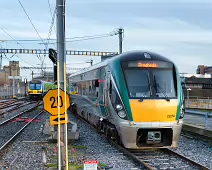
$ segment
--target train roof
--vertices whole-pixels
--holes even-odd
[[[55,82],[49,82],[41,80],[35,79],[33,80],[31,80],[30,83],[44,83],[53,84]]]
[[[105,60],[105,61],[100,62],[94,65],[76,72],[69,76],[70,77],[72,77],[80,74],[83,73],[102,67],[106,65],[108,65],[108,63],[119,60],[120,62],[131,61],[140,60],[144,60],[149,59],[162,61],[169,62],[173,63],[173,61],[172,61],[166,57],[159,54],[152,52],[146,51],[134,50],[136,51],[131,51],[125,52],[116,56],[113,57]]]

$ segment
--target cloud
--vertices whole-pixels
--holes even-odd
[[[93,4],[100,3],[112,3],[110,4],[117,3],[141,3],[139,4],[146,3],[152,4],[157,3],[171,3],[169,4],[176,3],[182,4],[189,3],[195,3],[199,4],[200,2],[200,4],[205,3],[212,3],[212,1],[210,0],[171,0],[173,1],[167,0],[129,0],[131,1],[127,0],[115,0],[117,1],[111,0],[94,0],[90,1],[86,0],[80,0],[82,1],[78,1],[74,3],[95,3]]]
[[[178,65],[181,72],[195,72],[196,67],[199,63],[206,64],[210,61],[211,56],[212,30],[211,32],[212,25],[209,21],[212,14],[211,0],[172,0],[115,0],[94,0],[92,1],[84,0],[78,1],[66,1],[66,38],[92,35],[105,34],[110,32],[117,28],[124,27],[123,51],[134,50],[142,50],[153,51],[166,56],[173,60]],[[14,4],[3,1],[0,4],[2,8],[0,15],[2,26],[14,39],[40,39],[23,11],[17,1]],[[48,2],[39,0],[35,1],[22,0],[23,5],[43,40],[47,38],[51,20]],[[107,51],[118,52],[118,35],[110,37],[83,41],[78,41],[66,43],[66,50],[86,50]],[[100,57],[92,56],[66,56],[67,63],[71,63],[68,67],[78,67],[89,66],[89,64],[75,64],[78,62],[84,62],[92,58],[95,63],[100,61]],[[35,55],[18,55],[23,59],[34,65],[41,63]],[[25,48],[34,49],[43,49],[46,47],[41,44],[25,42],[25,43],[20,42]],[[15,42],[5,42],[0,45],[6,48],[22,48]],[[11,39],[4,32],[0,31],[1,39]],[[27,66],[25,62],[16,57],[12,58],[21,61],[21,66]],[[54,10],[55,0],[50,0],[52,11]],[[52,64],[46,55],[45,64]],[[55,38],[56,36],[54,29],[53,30],[51,38]],[[49,47],[56,49],[54,45],[50,43]],[[8,62],[5,58],[4,62]]]

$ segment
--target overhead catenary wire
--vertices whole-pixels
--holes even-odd
[[[2,28],[1,28],[3,32],[7,34],[10,38],[14,40],[12,36],[6,31]],[[18,56],[15,57],[17,57],[26,63],[32,66],[33,66],[33,65],[23,59]],[[18,44],[23,48],[24,48],[18,41],[17,44]],[[6,56],[5,52],[4,55]],[[1,53],[2,53],[2,52],[1,51]]]
[[[116,35],[119,33],[113,31],[107,34],[92,35],[90,36],[83,36],[79,37],[81,36],[76,37],[66,38],[66,41],[64,42],[69,42],[80,41],[92,39],[98,38],[102,38]],[[26,41],[27,42],[39,42],[42,40],[34,39],[20,39],[16,40],[0,40],[0,41],[5,42],[10,42],[17,41],[22,42]],[[43,39],[43,40],[56,41],[56,39],[52,39],[51,38],[47,39]],[[74,40],[76,39],[81,39],[79,40]],[[70,40],[72,41],[69,41]]]
[[[28,19],[36,32],[42,42],[44,43],[43,39],[41,37],[36,28],[28,14],[25,9],[23,5],[20,0],[18,0],[18,1],[22,8],[28,18]],[[44,45],[45,45],[46,44],[44,44]]]
[[[54,22],[56,14],[57,7],[55,6],[54,14],[53,14],[51,23],[48,35],[47,39],[46,48],[46,52],[48,50],[49,40],[51,36],[53,25],[54,27]],[[44,57],[42,61],[41,60],[42,64],[42,66],[45,60],[46,55],[44,55]],[[56,48],[56,47],[54,44],[55,48]],[[49,5],[50,5],[50,4],[49,3]]]

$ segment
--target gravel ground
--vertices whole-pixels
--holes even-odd
[[[76,143],[78,144],[86,147],[87,149],[86,153],[90,159],[98,160],[101,163],[113,167],[112,170],[132,170],[130,169],[135,168],[139,169],[139,166],[128,157],[124,155],[117,149],[106,140],[105,138],[98,134],[93,130],[86,124],[83,123],[78,119],[74,116],[69,114],[69,119],[77,123],[78,126],[77,129],[80,133],[80,140]]]
[[[69,114],[69,119],[77,123],[78,125],[77,129],[80,133],[80,139],[75,143],[69,146],[69,161],[74,164],[77,162],[82,163],[83,160],[90,160],[95,159],[99,161],[99,163],[107,165],[113,167],[112,170],[131,170],[132,168],[139,169],[139,165],[132,161],[113,146],[107,142],[107,140],[102,137],[93,130],[87,125],[83,123],[74,116]],[[45,113],[38,117],[42,120],[39,122],[32,122],[33,126],[29,125],[27,128],[17,139],[10,147],[5,155],[4,154],[3,160],[11,162],[13,160],[17,157],[16,161],[14,163],[12,170],[36,170],[51,169],[49,168],[44,168],[42,161],[42,146],[46,146],[47,159],[47,163],[54,163],[56,155],[56,144],[52,144],[31,142],[26,141],[46,141],[48,137],[47,135],[43,135],[40,130],[41,126],[50,115],[49,113]],[[211,157],[212,153],[212,148],[208,145],[204,143],[199,140],[191,139],[181,136],[179,148],[174,151],[181,153],[186,156],[207,166],[212,169],[212,161]],[[81,146],[81,149],[78,147]]]
[[[49,114],[47,113],[43,113],[36,119],[40,119],[40,121],[36,121],[31,123],[22,133],[16,140],[9,148],[6,154],[4,155],[3,160],[11,162],[13,160],[17,157],[17,158],[12,167],[12,170],[41,170],[45,168],[43,168],[42,159],[42,145],[44,145],[44,143],[32,142],[35,141],[46,141],[47,137],[47,136],[42,134],[41,130],[41,126],[49,116]]]
[[[102,164],[113,166],[112,170],[129,170],[136,167],[134,162],[130,161],[129,158],[120,153],[118,150],[111,145],[103,138],[95,132],[89,128],[89,126],[81,123],[80,121],[73,116],[72,115],[69,119],[78,123],[78,129],[80,133],[80,140],[73,145],[69,145],[69,161],[75,164],[83,161],[84,160],[96,159]],[[13,165],[13,169],[22,170],[34,170],[51,169],[49,168],[44,168],[42,161],[42,146],[45,146],[47,151],[47,163],[55,163],[55,159],[52,158],[56,156],[56,144],[25,142],[23,141],[46,141],[48,136],[44,135],[40,132],[41,126],[50,115],[47,113],[45,113],[40,116],[41,122],[33,123],[33,126],[31,125],[22,133],[12,145],[7,153],[3,159],[10,162],[15,159],[17,155],[19,156]]]
[[[199,139],[199,140],[186,137],[181,135],[180,141],[179,143],[179,147],[176,149],[171,149],[197,162],[202,164],[211,169],[212,169],[212,145],[209,144]]]
[[[5,123],[6,124],[1,125],[0,138],[0,148],[4,144],[24,126],[28,123],[27,121],[37,115],[40,110],[41,109],[36,109],[36,110],[29,113],[25,113],[21,115],[21,116],[14,119],[10,121]],[[26,117],[30,119],[23,119],[23,121],[17,120],[21,117]]]

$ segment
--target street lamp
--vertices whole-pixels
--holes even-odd
[[[189,91],[193,89],[189,88],[187,90],[187,98],[188,102],[187,100],[188,106],[189,109]]]

